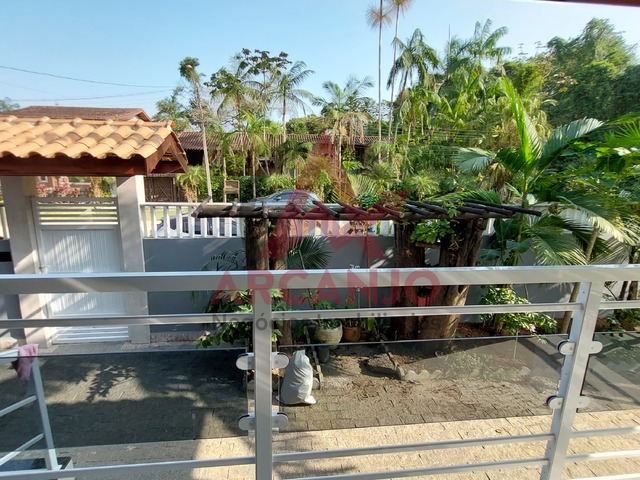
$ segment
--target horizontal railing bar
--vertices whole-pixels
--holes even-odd
[[[550,441],[555,437],[551,434],[531,434],[533,435],[493,437],[475,439],[434,442],[411,444],[377,446],[373,447],[331,450],[300,452],[292,452],[273,455],[273,463],[279,463],[341,457],[396,453],[405,452],[448,449],[457,448],[465,448],[510,443]]]
[[[201,468],[209,468],[255,464],[255,456],[238,457],[217,459],[189,460],[131,464],[87,467],[83,467],[54,471],[19,471],[4,473],[0,472],[0,478],[39,480],[48,480],[72,477],[91,478],[101,478],[107,474],[123,474],[158,471],[175,470],[189,470]]]
[[[609,281],[640,280],[640,265],[627,265],[540,267],[469,267],[423,269],[336,269],[308,271],[296,270],[253,271],[157,272],[129,272],[88,274],[84,273],[30,274],[0,274],[0,290],[5,294],[100,292],[144,291],[151,292],[254,289],[258,290],[279,289],[338,288],[376,288],[394,286],[430,286],[436,288],[445,285],[461,285],[561,283]]]
[[[252,313],[209,313],[207,314],[175,314],[142,316],[76,317],[60,317],[45,319],[0,319],[0,328],[28,328],[51,327],[97,326],[150,325],[175,324],[229,323],[233,322],[244,323],[249,323],[253,321]]]
[[[640,450],[628,450],[626,451],[611,451],[601,452],[582,454],[568,455],[566,458],[567,461],[576,462],[594,461],[620,458],[633,457],[640,456]]]
[[[399,477],[407,477],[421,475],[437,475],[451,473],[460,473],[474,471],[493,470],[502,468],[539,466],[548,465],[548,460],[544,458],[535,458],[524,460],[510,460],[498,462],[457,465],[442,467],[434,467],[406,470],[392,470],[384,472],[379,472],[352,474],[308,477],[301,477],[293,480],[315,480],[338,479],[365,480],[381,480]]]
[[[0,418],[22,407],[30,404],[36,401],[36,397],[37,396],[33,395],[13,404],[10,406],[0,410]]]
[[[425,316],[451,314],[475,314],[521,312],[550,312],[581,311],[582,305],[578,303],[546,303],[542,304],[520,304],[498,305],[481,305],[413,307],[367,308],[357,309],[315,310],[273,311],[273,320],[309,320],[333,318],[355,318],[378,317],[419,316]]]
[[[11,452],[0,458],[0,466],[4,464],[9,461],[20,453],[44,438],[44,434],[38,434],[30,440],[21,445]],[[0,475],[4,475],[1,472]],[[12,475],[7,475],[8,477]]]
[[[640,300],[633,301],[629,300],[625,301],[602,301],[600,304],[600,310],[611,309],[625,309],[640,308]]]
[[[630,474],[610,475],[606,476],[588,477],[584,477],[573,479],[576,480],[637,480],[640,478],[640,474],[636,473]]]
[[[559,304],[545,303],[541,304],[480,305],[425,307],[395,307],[383,308],[277,311],[273,312],[273,319],[278,321],[311,320],[334,318],[360,318],[375,317],[379,318],[409,316],[427,316],[449,314],[471,314],[525,312],[551,312],[580,311],[582,307],[580,303],[565,303]],[[47,319],[0,319],[0,328],[35,328],[47,326],[55,327],[78,326],[90,326],[151,325],[174,324],[229,323],[233,322],[248,323],[253,321],[252,313],[208,313],[206,314],[175,314],[142,316],[76,317],[59,317]]]
[[[575,431],[571,434],[573,438],[580,438],[600,436],[607,436],[624,435],[631,434],[640,433],[640,426],[635,426],[633,427],[628,427],[607,429],[589,430],[583,430]]]

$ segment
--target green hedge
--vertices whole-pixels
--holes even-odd
[[[252,176],[229,176],[228,179],[240,181],[240,201],[245,202],[254,199],[252,187]],[[222,192],[223,180],[223,176],[211,176],[212,192],[212,202],[223,202],[223,197]],[[273,192],[266,185],[266,177],[262,176],[258,176],[256,179],[256,191],[258,197],[268,195]],[[206,197],[206,179],[202,184],[200,190]]]

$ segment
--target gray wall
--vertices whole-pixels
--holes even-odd
[[[231,253],[244,249],[243,239],[233,238],[222,238],[218,239],[145,239],[143,243],[145,258],[146,272],[183,271],[198,271],[214,256],[226,252]],[[369,266],[381,268],[389,268],[394,266],[392,258],[393,250],[393,237],[353,237],[328,237],[332,253],[327,268],[365,268]],[[198,313],[202,312],[208,299],[205,284],[202,291],[198,296],[191,292],[153,292],[148,294],[150,314],[167,314]],[[202,330],[199,325],[191,326],[164,326],[152,327],[152,333]],[[291,291],[291,297],[294,308],[309,308],[298,299],[302,291]],[[353,294],[353,292],[335,291],[327,299],[339,304],[346,294]],[[361,293],[362,307],[367,305],[365,293]],[[390,295],[384,288],[376,295]],[[370,261],[367,265],[367,251]]]
[[[17,295],[4,295],[0,294],[0,319],[20,318],[19,300]],[[11,256],[9,240],[4,239],[0,241],[0,274],[14,274],[12,259]],[[25,339],[23,329],[17,329],[7,330],[0,329],[0,348],[5,344],[8,346],[12,345],[17,341],[21,341]]]

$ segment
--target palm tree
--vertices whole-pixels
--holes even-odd
[[[536,203],[541,192],[539,188],[550,173],[554,160],[576,140],[584,137],[603,125],[596,119],[586,119],[578,120],[554,129],[548,138],[540,138],[524,107],[523,103],[508,79],[502,78],[499,83],[510,103],[520,142],[517,148],[505,148],[496,153],[476,149],[460,149],[454,160],[462,171],[480,172],[493,163],[500,162],[512,180],[512,189],[516,191],[522,208],[527,208]],[[504,239],[502,257],[509,265],[517,265],[521,254],[530,248],[534,250],[541,263],[555,263],[568,264],[585,263],[584,253],[574,237],[570,236],[570,230],[579,231],[589,234],[591,230],[588,226],[572,225],[565,219],[553,214],[545,214],[538,220],[523,216],[515,219],[496,222]],[[585,212],[590,212],[590,218],[598,217],[602,223],[606,217],[602,217],[590,207],[585,198],[574,197],[573,205]]]
[[[344,88],[333,82],[329,81],[324,82],[322,86],[328,98],[314,97],[313,104],[322,108],[321,114],[329,119],[332,125],[331,141],[335,144],[335,137],[338,136],[338,156],[340,166],[342,162],[342,150],[343,136],[347,138],[350,144],[354,143],[356,137],[362,138],[364,134],[364,127],[369,121],[369,114],[365,111],[366,99],[363,92],[374,85],[368,76],[361,80],[352,75],[348,78]]]
[[[304,100],[313,101],[313,96],[310,92],[297,88],[302,82],[315,72],[312,70],[305,69],[307,64],[301,61],[294,62],[287,72],[283,72],[276,74],[275,81],[275,88],[272,100],[275,102],[281,102],[282,108],[282,118],[283,140],[287,141],[286,119],[288,103],[293,109],[301,107],[305,115],[306,113],[305,109],[306,105]]]
[[[476,21],[474,34],[472,38],[468,43],[466,48],[475,64],[481,67],[482,61],[486,59],[491,60],[495,60],[499,65],[503,57],[511,53],[511,48],[507,47],[500,47],[496,44],[508,33],[508,28],[504,26],[499,28],[491,32],[492,21],[487,18],[484,25]]]
[[[412,6],[414,0],[387,0],[389,11],[395,13],[395,28],[394,39],[398,37],[398,33],[399,19],[401,15]],[[391,126],[393,123],[393,108],[389,108],[388,135],[388,141],[391,142]],[[390,104],[392,107],[394,100],[394,96],[395,78],[393,78],[391,83]],[[395,65],[397,58],[397,45],[395,41],[393,42],[393,61],[392,65]]]
[[[201,79],[200,74],[196,71],[199,64],[199,59],[191,57],[186,57],[180,64],[179,69],[180,75],[190,83],[194,90],[195,100],[196,115],[194,115],[200,127],[202,135],[203,151],[203,163],[205,168],[206,184],[208,197],[211,199],[212,195],[210,169],[208,154],[207,134],[205,116],[202,103],[201,90]]]
[[[239,136],[243,136],[242,148],[244,153],[249,155],[251,164],[252,186],[253,197],[257,197],[256,180],[256,164],[258,164],[260,156],[268,156],[271,152],[270,144],[268,140],[268,136],[280,133],[278,125],[266,118],[262,117],[257,117],[248,112],[243,112],[244,125],[242,129],[233,134],[234,138]],[[265,173],[269,174],[268,167]]]
[[[200,187],[203,181],[206,181],[202,165],[196,166],[188,166],[186,173],[181,173],[176,176],[176,183],[183,189],[188,202],[198,202],[200,195]]]
[[[389,16],[389,12],[383,9],[383,0],[379,0],[379,6],[370,6],[366,16],[368,25],[373,29],[378,28],[378,140],[381,140],[381,121],[382,117],[381,102],[381,86],[382,82],[381,63],[382,39],[382,29],[385,24],[389,24],[391,21],[391,17]],[[378,162],[381,162],[381,151],[378,154]]]
[[[204,84],[210,89],[212,99],[218,104],[217,113],[223,118],[229,118],[225,123],[230,123],[233,128],[238,128],[242,123],[242,118],[243,112],[247,112],[256,113],[256,108],[252,103],[252,99],[250,89],[246,86],[247,76],[246,72],[239,68],[233,73],[224,68],[222,68],[210,76],[210,80]]]
[[[293,171],[293,178],[297,178],[299,172],[303,169],[310,152],[313,150],[313,142],[300,142],[290,138],[277,147],[278,155],[280,159],[280,171],[285,174],[285,170]]]
[[[398,57],[392,66],[387,84],[389,88],[398,76],[400,79],[400,91],[404,90],[408,85],[411,86],[416,84],[424,86],[433,86],[432,76],[430,75],[430,71],[439,67],[441,62],[435,50],[425,43],[423,34],[420,29],[416,29],[406,43],[397,38],[394,39],[394,45],[400,52]]]

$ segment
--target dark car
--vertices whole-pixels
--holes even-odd
[[[264,197],[253,198],[250,202],[263,203],[267,207],[284,207],[289,203],[293,203],[301,207],[310,208],[314,206],[314,201],[322,201],[315,193],[303,190],[283,190]]]

